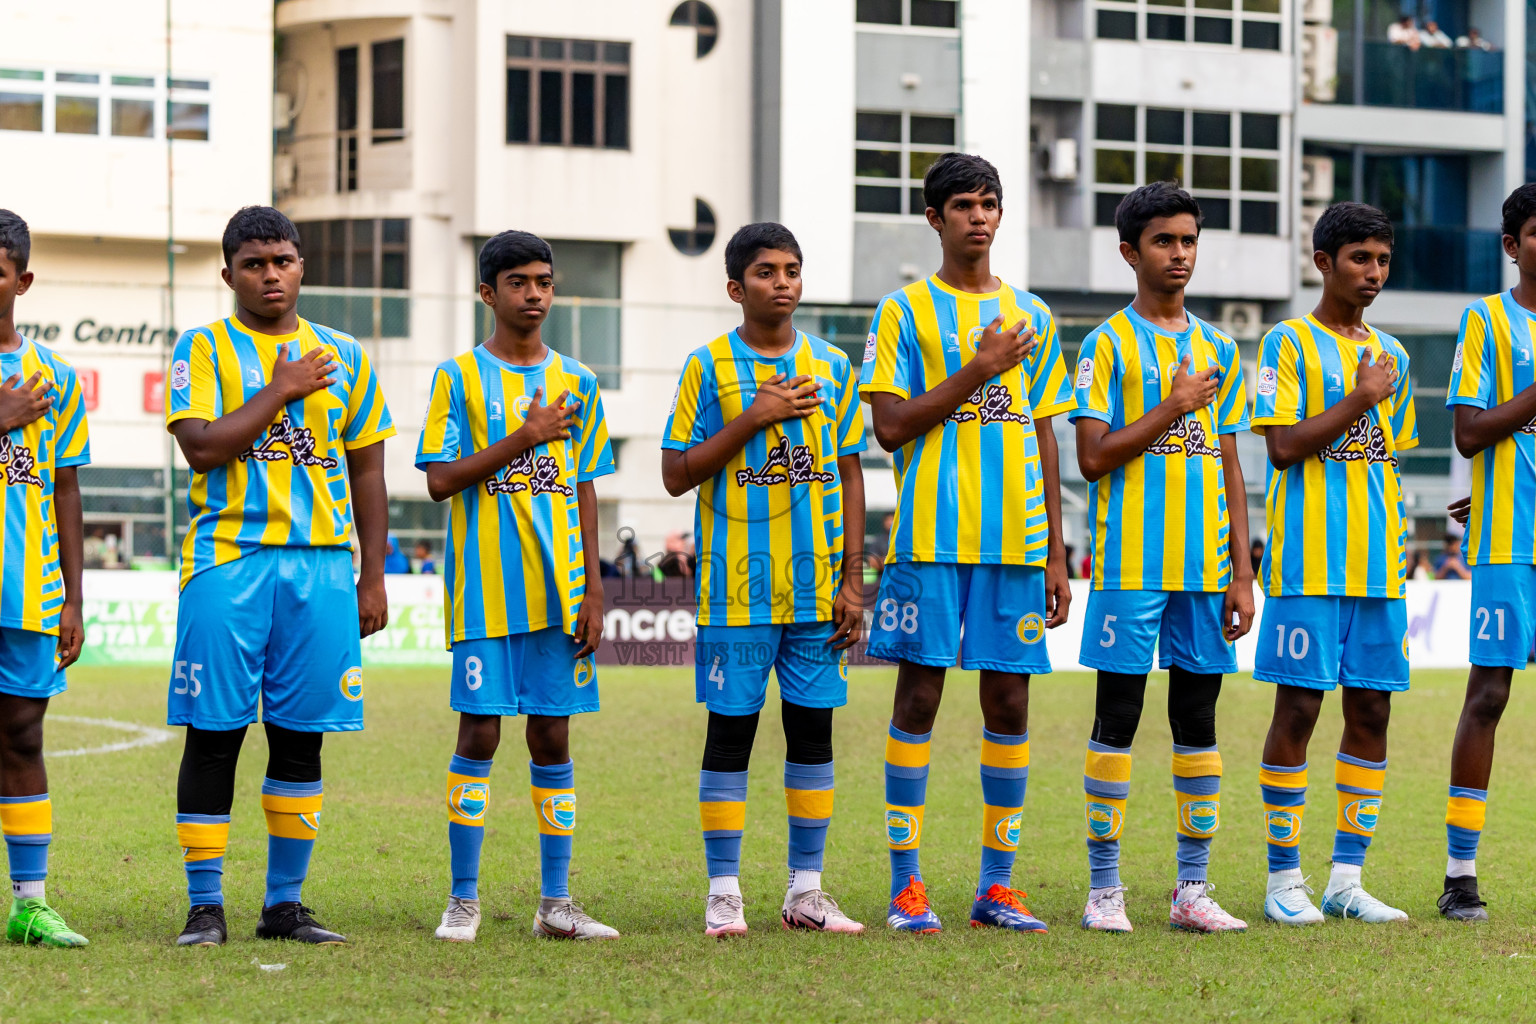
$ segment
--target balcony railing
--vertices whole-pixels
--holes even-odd
[[[1501,232],[1494,230],[1481,230],[1453,227],[1397,227],[1388,288],[1395,290],[1430,291],[1490,294],[1500,290]]]
[[[410,133],[400,130],[374,130],[361,129],[298,135],[278,139],[274,159],[274,190],[281,199],[318,196],[369,190],[397,190],[410,188],[412,179]]]
[[[1360,105],[1502,114],[1503,110],[1504,54],[1471,49],[1410,49],[1381,40],[1367,40],[1357,43],[1353,53],[1341,38],[1338,101]]]

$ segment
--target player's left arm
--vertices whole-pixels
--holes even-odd
[[[347,449],[346,454],[356,527],[361,555],[361,567],[357,587],[360,637],[366,637],[381,630],[387,625],[389,616],[383,569],[388,533],[388,503],[384,471],[384,443],[380,441],[365,446]]]
[[[1246,550],[1250,537],[1247,510],[1246,486],[1236,447],[1236,434],[1250,430],[1251,419],[1238,348],[1231,339],[1219,336],[1217,348],[1223,371],[1213,410],[1215,426],[1219,436],[1226,501],[1229,513],[1228,554],[1232,575],[1223,604],[1222,625],[1226,639],[1231,642],[1250,632],[1255,612],[1253,590],[1254,574],[1250,559],[1234,555],[1234,544]]]
[[[1034,413],[1038,455],[1041,467],[1048,528],[1048,555],[1045,580],[1047,628],[1054,628],[1068,621],[1068,609],[1072,599],[1062,526],[1059,478],[1059,449],[1053,425],[1054,414],[1072,411],[1076,406],[1073,378],[1068,374],[1053,315],[1044,303],[1035,302],[1036,333],[1042,340],[1023,365],[1030,406]]]
[[[828,641],[835,650],[845,650],[857,644],[862,637],[864,597],[863,572],[865,561],[864,545],[866,522],[866,507],[860,455],[855,452],[838,456],[837,467],[842,489],[844,551],[841,570],[841,583],[833,605],[834,634]],[[855,413],[859,412],[855,401]]]
[[[83,597],[82,593],[83,539],[82,505],[78,484],[77,466],[56,467],[54,479],[54,498],[58,535],[60,565],[65,589],[65,601],[60,613],[59,631],[56,651],[59,669],[67,668],[79,658],[83,643]]]
[[[594,653],[601,644],[605,614],[605,596],[598,545],[598,510],[594,479],[616,472],[600,388],[595,378],[589,374],[582,379],[581,425],[572,442],[576,447],[577,472],[576,487],[586,589],[576,618],[574,639],[580,646],[574,656],[579,659]]]
[[[585,591],[577,616],[573,639],[581,645],[575,655],[578,660],[595,652],[601,644],[604,625],[605,599],[597,541],[598,525],[597,497],[591,479],[577,482],[577,495],[585,577]]]

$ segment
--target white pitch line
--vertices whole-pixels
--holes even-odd
[[[164,743],[174,738],[174,734],[166,729],[115,720],[63,715],[49,715],[47,721],[75,723],[100,727],[136,734],[133,738],[120,742],[93,747],[56,751],[52,750],[46,751],[46,757],[53,758],[112,753]]]

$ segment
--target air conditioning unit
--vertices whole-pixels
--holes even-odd
[[[1306,203],[1301,208],[1297,236],[1300,265],[1300,283],[1307,286],[1320,286],[1323,280],[1313,261],[1313,231],[1318,220],[1327,208],[1326,204]]]
[[[1319,103],[1333,102],[1337,96],[1338,32],[1330,25],[1319,25],[1307,24],[1302,27],[1302,75],[1303,93],[1306,100]]]
[[[1074,182],[1079,178],[1080,167],[1078,141],[1073,137],[1063,137],[1043,145],[1038,148],[1041,177],[1056,182]]]
[[[1219,323],[1223,330],[1236,340],[1256,340],[1261,337],[1264,329],[1262,304],[1255,302],[1239,302],[1222,302],[1219,312]]]
[[[1303,0],[1302,11],[1303,21],[1310,24],[1331,24],[1333,15],[1333,0]]]
[[[296,161],[293,153],[279,152],[273,155],[273,191],[280,195],[286,195],[294,190],[296,183]]]
[[[285,131],[291,127],[295,111],[293,97],[289,94],[282,92],[274,92],[273,97],[273,130],[278,131]]]
[[[1335,163],[1333,157],[1318,155],[1303,155],[1301,159],[1301,192],[1303,200],[1321,202],[1325,204],[1332,201],[1334,194],[1334,171]]]

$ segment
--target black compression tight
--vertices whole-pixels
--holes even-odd
[[[224,731],[205,730],[188,726],[178,780],[177,795],[178,813],[190,814],[229,815],[232,809],[235,773],[247,727]],[[321,780],[321,749],[324,733],[295,731],[265,722],[264,727],[269,747],[267,777],[281,782],[314,782]]]
[[[1174,744],[1182,746],[1207,747],[1216,746],[1215,723],[1215,707],[1223,678],[1220,673],[1197,674],[1174,665],[1169,671],[1168,716]],[[1097,678],[1095,717],[1091,740],[1118,748],[1128,748],[1132,745],[1143,708],[1146,676],[1100,671]]]

